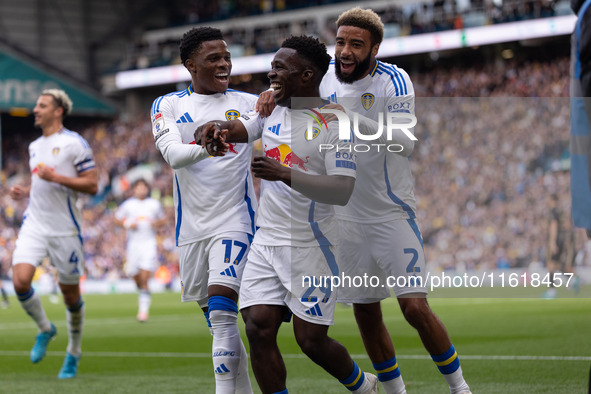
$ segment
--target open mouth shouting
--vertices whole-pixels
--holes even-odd
[[[352,74],[355,69],[356,64],[354,61],[348,60],[344,60],[340,59],[340,64],[341,72],[344,74]]]
[[[229,84],[229,76],[228,72],[220,72],[215,74],[215,79],[220,83],[225,84]]]
[[[282,85],[280,83],[274,82],[269,86],[274,90],[274,95],[278,94],[281,90],[282,89]]]

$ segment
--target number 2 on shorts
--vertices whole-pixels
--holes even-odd
[[[418,256],[418,252],[416,249],[412,248],[405,248],[404,251],[405,254],[412,254],[412,256],[411,260],[406,269],[406,272],[410,273],[419,272],[420,272],[420,267],[415,267],[416,262],[417,264]]]

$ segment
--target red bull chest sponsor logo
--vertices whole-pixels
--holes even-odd
[[[303,171],[307,172],[306,164],[307,164],[309,160],[309,156],[307,156],[303,159],[293,152],[289,146],[285,144],[282,144],[269,150],[265,144],[264,150],[265,156],[273,159],[277,161],[283,165],[290,168],[297,167]]]

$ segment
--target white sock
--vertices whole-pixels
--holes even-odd
[[[468,385],[464,379],[461,367],[459,367],[454,373],[448,374],[443,375],[450,388],[450,393],[452,394],[461,393],[459,392],[470,390]]]
[[[75,306],[66,308],[66,315],[69,341],[68,342],[67,351],[78,358],[81,354],[81,346],[83,323],[85,312],[84,302],[83,302],[81,297]]]
[[[148,315],[151,304],[151,294],[149,291],[145,290],[140,290],[138,298],[139,312],[140,313],[144,313]]]
[[[232,311],[222,310],[209,310],[209,319],[211,323],[213,334],[212,352],[214,369],[216,384],[216,394],[234,394],[236,389],[236,378],[238,374],[239,366],[241,359],[241,341],[237,323],[237,313]]]
[[[369,391],[372,387],[371,388],[371,383],[369,379],[367,379],[367,375],[363,372],[364,376],[364,380],[360,387],[358,389],[351,391],[351,393],[356,394],[364,394],[369,393]]]
[[[31,287],[28,292],[21,294],[17,294],[18,299],[22,307],[29,316],[34,320],[37,325],[40,332],[45,332],[50,331],[51,327],[50,322],[47,317],[41,303],[40,299],[38,295]]]
[[[236,394],[253,394],[253,392],[249,376],[249,368],[248,355],[242,340],[240,340],[241,349],[240,360],[238,371],[238,374],[236,378]]]
[[[379,363],[372,363],[373,366],[377,374],[378,378],[387,394],[405,394],[406,392],[400,369],[395,356],[390,359]]]
[[[405,385],[401,376],[398,377],[387,381],[381,381],[382,387],[383,385],[384,391],[388,394],[406,394]]]

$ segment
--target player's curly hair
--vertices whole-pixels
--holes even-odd
[[[359,7],[355,7],[342,13],[337,20],[337,28],[344,26],[352,26],[367,30],[371,33],[372,45],[382,42],[384,34],[384,26],[379,16],[371,9],[362,9]]]
[[[223,40],[223,36],[220,30],[216,28],[206,27],[197,27],[199,28],[194,28],[185,33],[181,39],[179,46],[180,55],[183,66],[188,58],[189,59],[195,52],[199,50],[203,42],[208,41]]]
[[[287,48],[294,49],[302,57],[308,61],[320,71],[318,77],[321,79],[326,73],[330,63],[331,57],[327,52],[326,46],[315,37],[302,35],[300,36],[292,36],[283,41],[281,45],[282,48]]]

